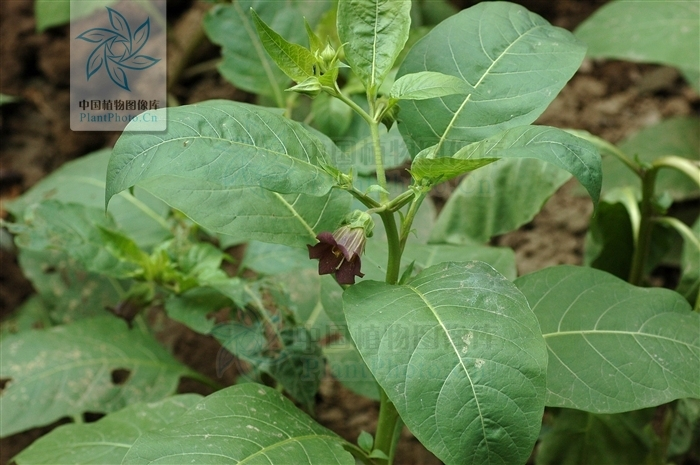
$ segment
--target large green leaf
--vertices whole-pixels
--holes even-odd
[[[650,163],[659,158],[671,155],[682,157],[691,160],[700,160],[700,119],[693,117],[679,117],[666,120],[656,125],[646,128],[619,144],[619,148],[632,159],[638,158],[642,163]],[[672,169],[663,169],[658,172],[656,183],[656,192],[660,193],[667,192],[675,201],[700,197],[700,188],[687,175]],[[616,187],[631,186],[641,194],[641,182],[638,176],[615,157],[608,156],[603,158],[603,169],[604,175],[603,190],[608,191]]]
[[[444,263],[426,269],[406,285],[394,285],[373,281],[364,281],[347,289],[343,295],[344,309],[351,334],[363,358],[411,431],[426,447],[447,464],[488,463],[525,463],[531,452],[540,429],[545,391],[546,349],[537,322],[525,298],[512,283],[484,262]]]
[[[269,242],[298,247],[313,243],[317,234],[322,231],[333,231],[350,209],[351,196],[345,191],[334,189],[321,197],[302,194],[281,194],[257,187],[243,187],[225,186],[204,180],[194,179],[185,180],[176,176],[162,176],[145,181],[141,184],[144,189],[156,195],[174,208],[183,212],[197,223],[214,232],[226,234],[229,243],[242,242],[253,240]]]
[[[32,427],[49,424],[65,416],[75,416],[87,412],[113,412],[133,403],[159,400],[175,392],[180,377],[193,373],[178,362],[150,336],[136,329],[130,330],[122,319],[104,316],[44,330],[25,332],[5,337],[0,341],[0,351],[3,355],[0,367],[0,377],[6,382],[0,401],[0,433],[3,437]],[[126,380],[115,378],[116,374],[125,371],[129,373]]]
[[[14,458],[18,465],[73,463],[102,465],[109,464],[120,464],[129,449],[142,434],[165,427],[201,400],[201,396],[197,394],[185,394],[168,398],[158,402],[134,404],[119,411],[108,415],[94,423],[86,424],[73,424],[60,426],[38,440]]]
[[[527,297],[540,323],[549,353],[549,364],[547,372],[547,405],[579,409],[596,413],[613,413],[655,406],[683,397],[700,398],[700,314],[691,312],[690,306],[681,295],[669,290],[637,288],[607,273],[594,269],[569,266],[556,266],[518,278],[515,283]]]
[[[73,161],[68,162],[36,184],[20,197],[6,204],[6,208],[19,219],[29,206],[51,199],[67,203],[74,203],[97,208],[104,208],[105,181],[111,150],[105,149],[87,155]],[[164,219],[168,212],[168,206],[141,189],[136,188],[133,195],[128,192],[121,192],[110,201],[110,212],[116,224],[142,247],[153,246],[171,237],[170,227]]]
[[[329,192],[334,181],[320,166],[328,162],[326,150],[321,141],[306,130],[302,125],[264,108],[237,102],[216,100],[174,108],[158,110],[160,118],[167,119],[168,128],[165,133],[139,134],[126,131],[116,143],[108,166],[106,200],[141,181],[165,175],[177,176],[186,179],[203,180],[228,187],[259,187],[282,193],[302,193],[319,196]]]
[[[504,2],[483,2],[447,19],[431,31],[412,48],[399,70],[398,76],[425,71],[433,71],[462,78],[471,89],[466,96],[451,96],[427,100],[402,102],[399,128],[412,154],[439,143],[437,155],[452,155],[465,144],[483,139],[508,128],[531,123],[540,115],[578,68],[584,56],[585,47],[567,31],[552,26],[539,16],[529,12],[522,6]]]
[[[204,18],[203,27],[212,42],[222,46],[223,60],[219,66],[220,73],[235,86],[247,91],[275,98],[276,102],[280,105],[284,102],[283,91],[290,79],[277,66],[266,52],[257,34],[250,12],[251,8],[255,9],[259,16],[276,31],[292,42],[299,43],[305,38],[302,14],[296,6],[300,2],[288,2],[283,5],[263,0],[244,0],[226,4],[220,4],[211,9]]]
[[[340,0],[338,4],[337,22],[338,34],[343,46],[346,58],[353,70],[360,78],[370,93],[375,94],[389,72],[407,40],[409,36],[411,0]]]
[[[654,410],[648,409],[613,415],[598,415],[576,410],[563,409],[556,414],[553,427],[543,434],[538,449],[535,465],[638,465],[653,462],[649,452],[656,438],[649,424],[653,418]]]
[[[438,217],[430,238],[431,242],[467,243],[471,241],[486,242],[493,236],[509,232],[530,221],[539,212],[546,201],[567,181],[571,178],[570,174],[548,163],[533,159],[510,159],[491,164],[469,174],[454,191]]]
[[[700,5],[693,1],[633,0],[618,0],[604,5],[576,29],[575,33],[577,37],[588,45],[588,55],[594,57],[616,58],[633,61],[665,64],[685,69],[700,69]]]
[[[128,452],[122,463],[126,465],[156,463],[181,464],[199,463],[216,464],[245,463],[273,464],[277,463],[354,465],[355,461],[351,454],[343,449],[343,440],[310,418],[274,389],[254,384],[243,384],[224,389],[205,398],[180,417],[159,431],[146,433],[140,437]]]
[[[591,143],[557,128],[542,126],[522,126],[509,129],[481,141],[470,144],[456,152],[452,157],[457,159],[524,158],[537,159],[554,165],[574,175],[577,179],[587,190],[596,206],[600,196],[602,178],[601,157],[596,147]],[[523,179],[519,182],[528,182]]]

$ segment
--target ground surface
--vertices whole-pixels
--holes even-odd
[[[40,34],[35,33],[32,0],[3,0],[0,4],[0,92],[22,97],[21,103],[3,106],[0,111],[0,185],[3,197],[7,198],[25,190],[65,162],[100,148],[112,145],[119,135],[115,133],[78,133],[70,131],[68,120],[68,74],[69,52],[66,27],[59,27]],[[673,70],[662,67],[615,62],[595,62],[588,60],[538,122],[552,126],[585,129],[614,143],[642,128],[673,116],[699,113],[700,99]],[[558,192],[532,222],[519,230],[496,239],[495,243],[515,248],[520,274],[557,264],[580,264],[585,233],[592,207],[588,199],[575,196],[575,184],[569,183]],[[350,393],[329,377],[323,383],[317,407],[318,420],[346,438],[354,440],[361,430],[374,431],[377,412],[376,403]],[[222,80],[214,70],[189,78],[179,71],[180,80],[171,86],[180,103],[191,103],[211,98],[248,99],[246,95]],[[558,26],[572,29],[605,2],[568,0],[557,1],[532,0],[520,2]],[[31,285],[22,277],[11,252],[2,246],[0,255],[0,316],[6,316],[31,293]],[[218,344],[181,329],[170,342],[183,361],[214,376],[213,367]],[[186,1],[176,3],[169,12],[169,19],[180,37],[190,37],[196,30],[204,8]],[[440,463],[405,430],[396,463],[403,465]],[[0,465],[50,429],[41,428],[3,439],[0,443]],[[184,56],[189,57],[188,67],[215,58],[218,50],[206,43],[189,55],[177,44],[170,45],[169,62],[176,69]],[[194,387],[186,383],[180,388],[184,391]],[[465,7],[472,3],[457,1],[458,6]]]

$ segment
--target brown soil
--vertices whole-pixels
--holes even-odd
[[[69,52],[66,27],[55,28],[40,34],[36,33],[31,0],[3,0],[0,4],[0,92],[21,97],[22,101],[0,107],[0,188],[3,199],[25,190],[65,162],[100,148],[113,145],[119,134],[107,132],[72,132],[68,122],[68,74]],[[537,123],[561,127],[585,129],[614,143],[642,128],[672,116],[698,114],[700,99],[673,70],[662,67],[616,62],[596,62],[587,60],[576,75]],[[556,194],[533,221],[518,231],[501,236],[495,242],[515,249],[520,274],[563,263],[580,264],[584,238],[592,208],[589,199],[575,195],[575,183],[568,183]],[[227,84],[213,69],[190,77],[185,69],[208,61],[217,56],[217,49],[205,41],[191,51],[186,42],[170,44],[169,65],[179,80],[170,86],[179,103],[191,103],[212,98],[245,100],[250,97]],[[322,384],[316,411],[319,421],[353,442],[362,430],[374,431],[378,408],[376,403],[351,393],[329,376]],[[165,341],[185,363],[215,378],[214,362],[219,345],[180,327],[167,330],[171,337]],[[565,0],[561,1],[529,0],[520,2],[556,25],[572,29],[606,1]],[[13,311],[31,293],[31,286],[22,276],[12,252],[0,247],[0,319]],[[200,18],[206,6],[185,1],[170,9],[169,20],[177,33],[172,36],[189,38],[197,35]],[[440,463],[405,429],[396,462],[402,465]],[[44,427],[15,435],[0,441],[0,465],[8,463],[10,458],[52,427]],[[181,391],[208,392],[194,383],[182,382]],[[456,0],[455,4],[465,8],[476,2]],[[229,373],[223,382],[231,384],[234,376]]]

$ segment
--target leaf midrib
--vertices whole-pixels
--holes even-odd
[[[543,27],[544,26],[536,26],[530,29],[523,34],[519,35],[517,39],[512,42],[491,64],[473,87],[475,91],[490,73],[492,69],[503,57],[507,55],[509,50],[524,37],[533,32]],[[438,153],[443,143],[447,138],[448,133],[452,130],[458,117],[466,105],[471,100],[472,92],[465,97],[465,98],[459,108],[455,113],[449,123],[439,140],[435,152]],[[461,75],[461,69],[458,68],[460,72]]]
[[[435,318],[440,325],[451,345],[457,358],[469,381],[478,412],[479,419],[481,424],[482,432],[488,455],[490,456],[490,445],[487,439],[486,427],[484,423],[484,415],[483,415],[479,399],[476,393],[474,383],[462,359],[459,354],[459,351],[455,345],[447,329],[433,306],[428,301],[424,295],[416,288],[407,284],[406,287],[414,292],[424,303],[432,313]]]

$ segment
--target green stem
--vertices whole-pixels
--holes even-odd
[[[419,195],[415,196],[407,214],[402,224],[400,238],[400,248],[402,254],[408,238],[410,234],[412,224],[416,214],[419,208],[427,194],[427,192],[421,192]]]
[[[379,215],[385,228],[388,244],[388,255],[386,277],[385,281],[389,284],[396,284],[398,281],[400,268],[400,264],[402,252],[399,236],[394,214],[387,211],[379,213]]]
[[[385,170],[384,171],[379,132],[379,123],[372,121],[370,124],[371,137],[372,137],[375,160],[375,166],[378,185],[384,190],[380,192],[380,198],[383,204],[384,203],[388,202],[388,195],[386,191],[387,186]]]
[[[388,460],[377,460],[378,463],[390,465],[392,464],[395,451],[399,436],[396,429],[401,429],[403,425],[400,417],[394,405],[390,400],[382,388],[380,386],[380,409],[375,440],[374,449],[381,451],[388,456]]]
[[[658,171],[657,167],[644,171],[642,178],[642,198],[640,208],[641,215],[638,240],[634,251],[629,279],[629,283],[637,286],[641,285],[644,277],[644,272],[651,241],[651,234],[653,225],[654,209],[653,200],[656,176]]]

